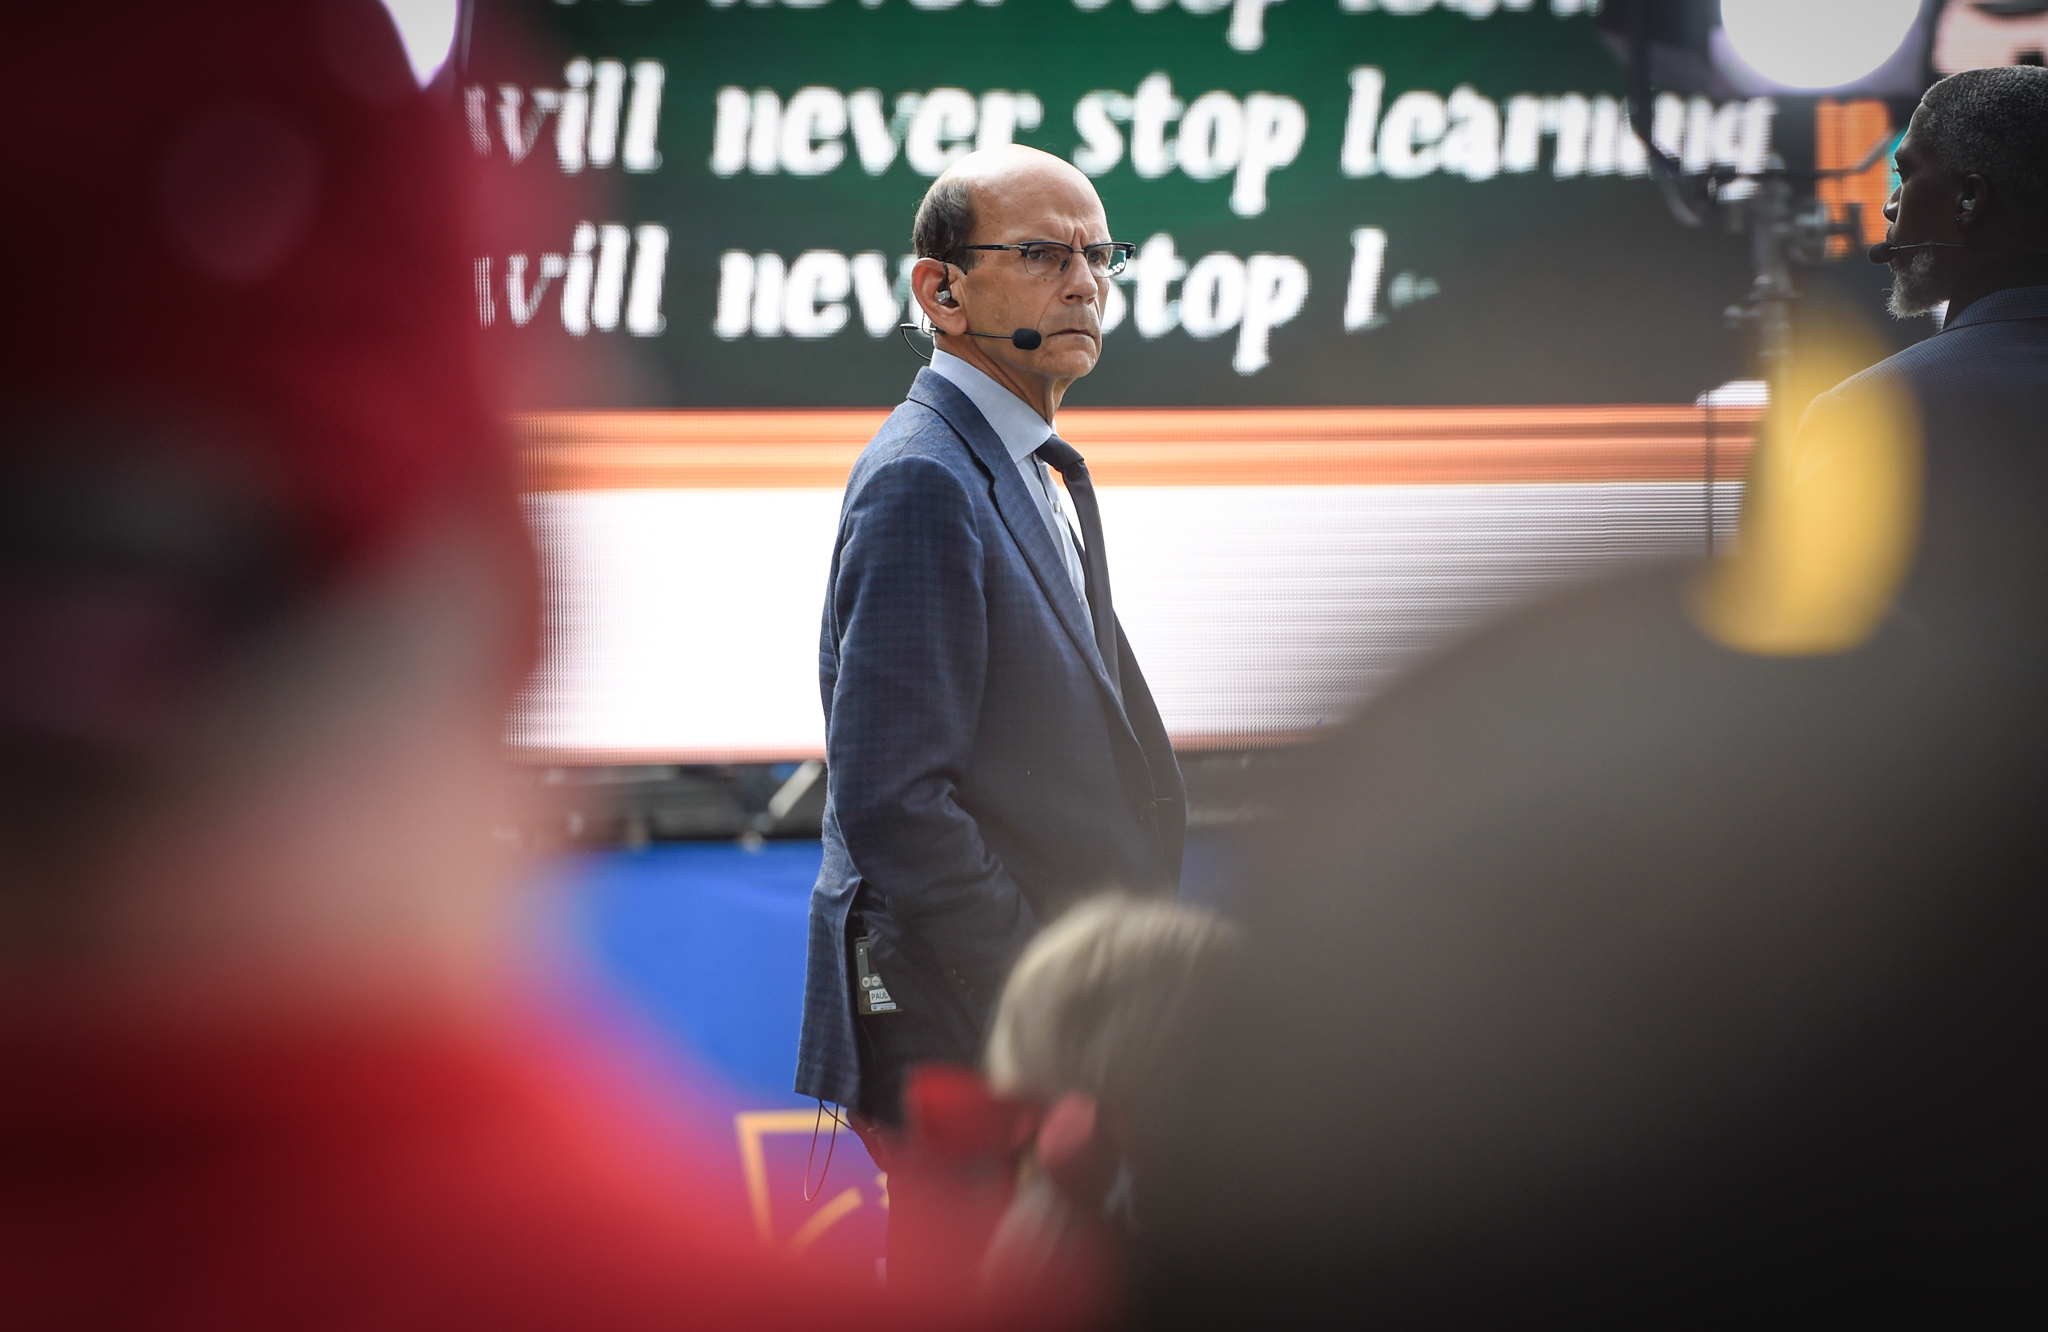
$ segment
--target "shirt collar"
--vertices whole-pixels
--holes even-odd
[[[1053,435],[1053,428],[1034,410],[1009,390],[963,358],[934,349],[929,369],[942,376],[969,397],[998,436],[1014,461],[1020,461],[1031,455]]]

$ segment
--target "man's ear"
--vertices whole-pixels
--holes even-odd
[[[1989,212],[1994,187],[1989,179],[1981,175],[1972,174],[1962,177],[1955,220],[1958,225],[1966,229],[1979,226]]]
[[[911,272],[911,289],[914,298],[936,330],[957,336],[963,333],[967,324],[967,318],[960,304],[943,304],[938,299],[938,291],[949,286],[953,272],[951,266],[938,259],[927,257],[918,260]]]

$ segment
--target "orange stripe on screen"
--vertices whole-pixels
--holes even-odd
[[[1704,480],[1711,446],[1715,479],[1740,477],[1754,441],[1759,410],[1658,404],[1585,406],[1218,409],[1073,409],[1060,415],[1061,434],[1085,453],[1098,484],[1113,486],[1326,486]],[[515,418],[530,491],[841,487],[855,458],[887,414],[879,410],[539,412]]]

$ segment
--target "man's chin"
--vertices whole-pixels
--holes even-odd
[[[1894,280],[1886,307],[1893,318],[1902,319],[1920,317],[1930,313],[1947,298],[1936,290],[1925,269],[1932,266],[1925,263],[1922,256],[1916,256],[1911,267],[1903,270],[1894,268]]]
[[[1940,302],[1931,298],[1924,292],[1914,290],[1901,281],[1895,281],[1887,303],[1888,312],[1893,318],[1902,320],[1928,315]]]
[[[1073,379],[1085,376],[1093,370],[1099,358],[1094,346],[1091,342],[1085,351],[1078,348],[1060,351],[1054,355],[1041,357],[1037,363],[1037,369],[1057,379]]]

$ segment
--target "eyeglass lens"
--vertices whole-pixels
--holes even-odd
[[[1074,251],[1065,245],[1049,243],[1024,247],[1022,255],[1027,271],[1035,276],[1052,276],[1062,271]],[[1114,276],[1123,270],[1127,256],[1121,247],[1112,243],[1088,247],[1084,252],[1090,271],[1097,276]]]

